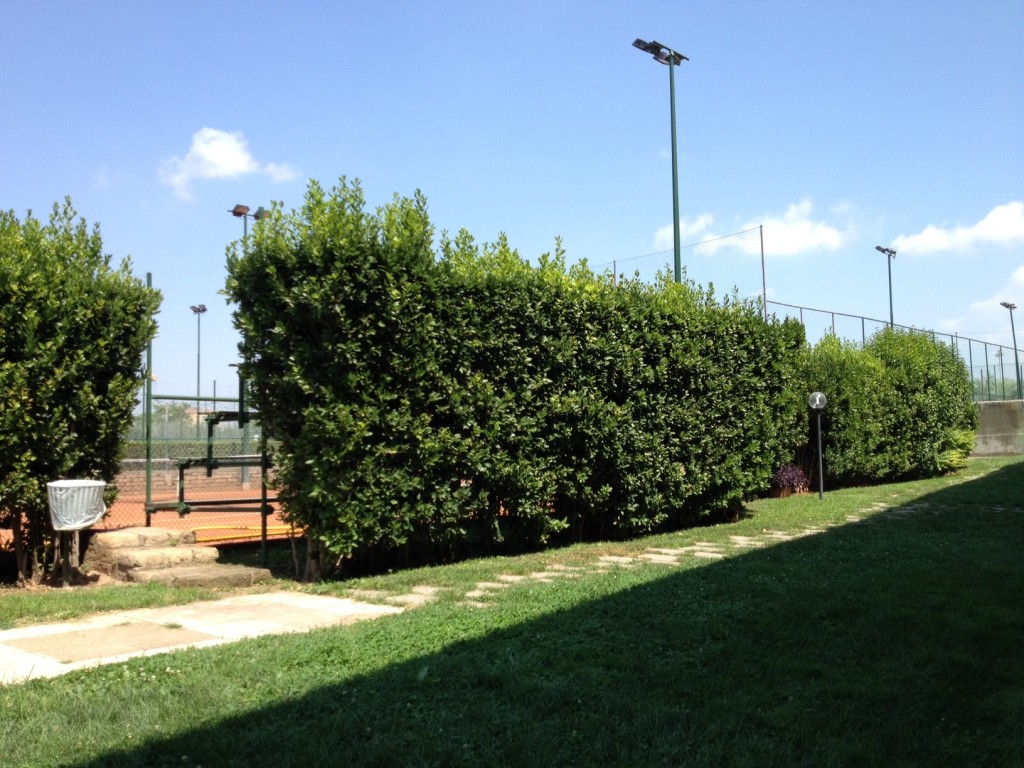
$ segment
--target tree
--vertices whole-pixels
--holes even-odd
[[[0,212],[0,522],[12,528],[20,578],[40,579],[46,568],[46,542],[53,534],[49,521],[46,482],[63,478],[114,479],[143,375],[142,354],[155,333],[160,294],[132,275],[128,258],[115,269],[104,252],[98,224],[90,229],[66,197],[63,205],[55,204],[46,225],[28,213],[22,222],[12,211]]]

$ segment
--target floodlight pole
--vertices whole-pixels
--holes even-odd
[[[1022,394],[1022,383],[1020,366],[1019,361],[1013,316],[1013,312],[1016,308],[1015,304],[1008,302],[1001,302],[1001,306],[1009,310],[1011,325],[1011,331],[1013,340],[1017,390],[1017,400],[1024,399],[1024,394]]]
[[[669,57],[668,63],[670,86],[670,114],[671,136],[672,174],[673,208],[674,279],[676,283],[681,283],[681,245],[680,241],[678,169],[677,148],[675,87],[674,82],[674,57]]]
[[[261,206],[253,213],[249,213],[250,208],[242,204],[237,204],[229,211],[234,217],[243,219],[243,254],[247,251],[248,241],[248,219],[252,218],[256,221],[270,217],[271,212]],[[241,425],[242,431],[242,454],[247,456],[248,452],[250,430],[249,422],[244,416],[244,382],[240,374],[239,379],[239,410],[242,421]],[[249,470],[248,466],[243,465],[241,471],[241,477],[243,488],[249,488]]]
[[[675,66],[689,60],[686,56],[675,51],[655,41],[647,42],[639,38],[634,41],[633,45],[639,49],[651,54],[655,60],[669,67],[670,100],[671,147],[672,159],[673,222],[674,279],[677,284],[681,282],[681,254],[679,210],[678,170],[674,72]]]
[[[889,248],[885,248],[877,245],[875,249],[887,256],[888,278],[890,313],[890,329],[894,328],[892,289],[892,285],[891,264],[896,255],[896,250]]]
[[[201,436],[199,414],[200,414],[201,380],[200,376],[201,368],[201,315],[207,312],[207,307],[203,304],[190,306],[197,319],[197,378],[196,401],[196,421],[197,439]]]

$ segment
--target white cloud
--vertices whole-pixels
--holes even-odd
[[[1024,265],[1015,269],[1005,287],[999,291],[992,297],[975,302],[971,306],[971,310],[982,311],[989,311],[995,314],[996,308],[1001,314],[1007,311],[999,306],[1002,301],[1017,303],[1024,297]],[[1021,302],[1022,309],[1024,309],[1024,302]]]
[[[924,254],[949,251],[959,252],[970,251],[976,246],[987,245],[1006,246],[1024,243],[1024,201],[1013,201],[993,208],[980,222],[968,227],[960,226],[949,228],[930,225],[917,234],[897,237],[893,242],[893,246],[897,251],[909,254]]]
[[[829,224],[811,219],[813,207],[811,200],[804,200],[788,207],[782,216],[770,216],[744,224],[740,229],[744,231],[763,225],[765,255],[793,255],[807,251],[834,250],[845,244],[848,236]],[[712,214],[704,213],[691,220],[680,219],[680,235],[682,244],[687,245],[699,242],[713,251],[728,244],[728,238],[709,230],[714,221]],[[658,230],[655,235],[654,246],[661,251],[671,249],[673,242],[673,227],[669,225]],[[750,254],[760,254],[760,241],[743,241]]]
[[[245,175],[260,173],[268,176],[276,182],[288,181],[296,177],[296,171],[286,165],[274,163],[260,164],[250,153],[244,136],[239,132],[230,132],[205,127],[193,134],[191,147],[183,157],[174,156],[162,161],[159,171],[161,181],[172,188],[180,199],[192,199],[191,184],[196,179],[232,178]]]
[[[274,182],[284,182],[292,180],[297,177],[297,172],[286,164],[267,163],[263,170]]]
[[[1020,322],[1024,308],[1024,264],[1015,269],[1002,287],[997,289],[991,296],[971,303],[965,316],[940,320],[937,328],[948,333],[956,332],[968,337],[1006,346],[1012,346],[1012,337],[1009,315],[1007,309],[1001,306],[1001,302],[1015,303],[1017,307],[1014,318]],[[978,365],[978,352],[976,347],[974,365]],[[1023,337],[1018,333],[1018,342]]]
[[[702,213],[692,220],[680,218],[680,235],[681,245],[688,245],[701,236],[713,224],[713,216],[709,213]],[[668,225],[657,230],[654,240],[654,247],[659,250],[667,250],[672,248],[674,244],[674,230],[672,225]],[[707,239],[714,236],[706,235],[701,239]]]
[[[842,246],[847,238],[839,230],[822,221],[816,221],[811,218],[813,203],[806,199],[798,203],[790,205],[781,217],[768,217],[759,222],[751,222],[745,228],[757,227],[759,223],[763,225],[765,251],[766,255],[785,256],[823,249],[836,250]]]

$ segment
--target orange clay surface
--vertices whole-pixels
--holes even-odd
[[[185,501],[193,505],[193,510],[182,517],[174,508],[151,513],[151,524],[155,527],[195,531],[198,543],[259,541],[261,525],[259,486],[253,489],[226,488],[222,489],[204,488],[193,498],[187,493]],[[145,495],[121,492],[103,519],[92,530],[109,530],[146,525]],[[267,519],[268,538],[287,537],[291,527],[280,518],[280,505],[270,502],[273,512]],[[251,502],[226,506],[203,507],[201,502],[219,499],[252,499]],[[154,497],[155,502],[177,502],[176,496]]]

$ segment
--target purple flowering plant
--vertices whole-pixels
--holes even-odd
[[[802,469],[794,464],[790,463],[782,466],[773,473],[770,483],[773,488],[788,489],[795,491],[806,491],[809,485],[808,479]]]

